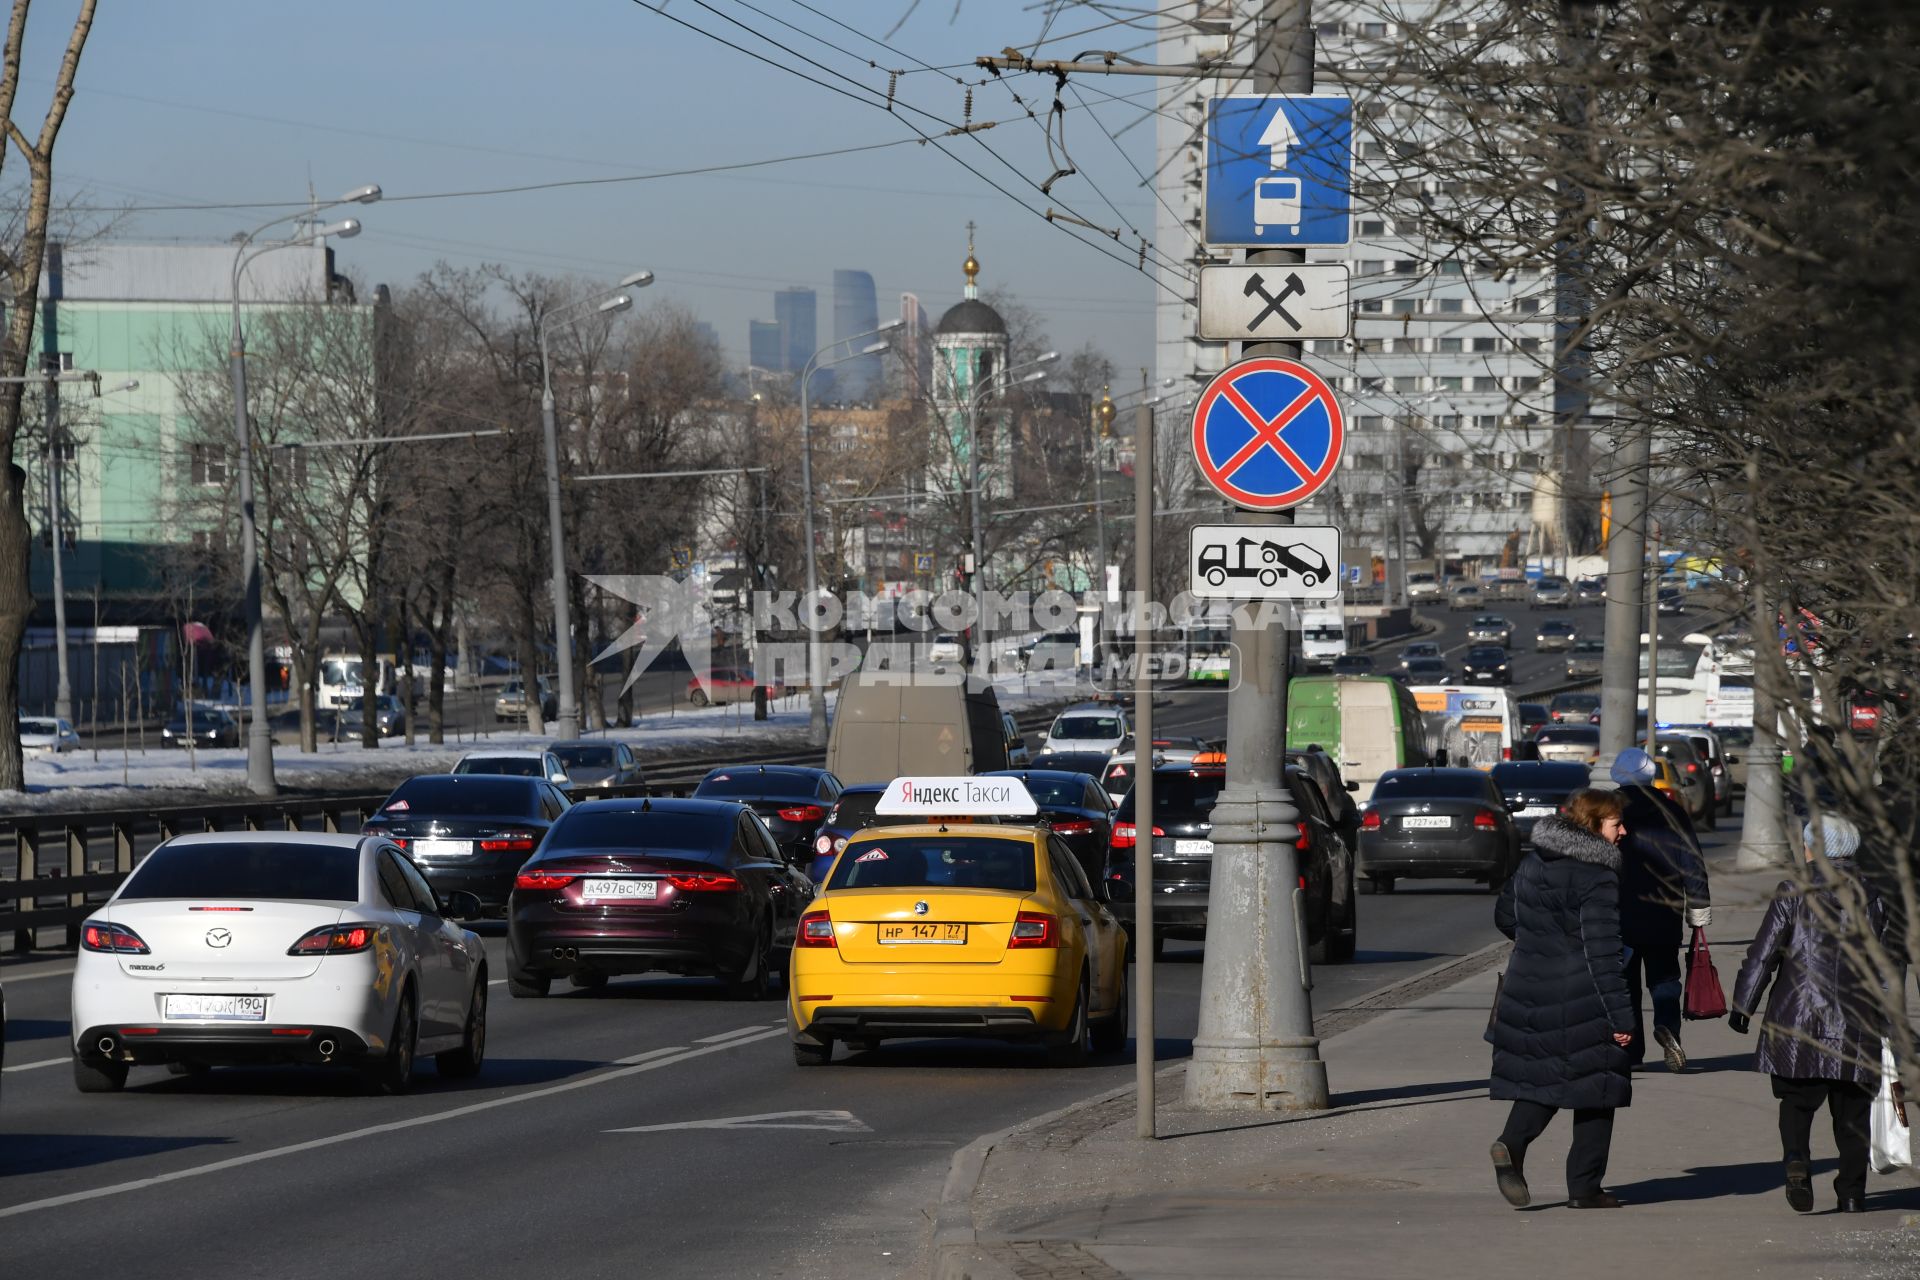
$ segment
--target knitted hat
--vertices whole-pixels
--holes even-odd
[[[1651,756],[1641,748],[1629,747],[1618,754],[1611,768],[1611,778],[1617,784],[1623,786],[1649,783],[1657,776],[1657,769]]]
[[[1809,849],[1823,853],[1829,859],[1849,858],[1855,855],[1861,843],[1861,834],[1854,824],[1843,817],[1828,815],[1817,822],[1809,821],[1803,829],[1803,839]]]

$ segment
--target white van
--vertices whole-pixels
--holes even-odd
[[[1301,659],[1309,668],[1323,670],[1331,667],[1334,661],[1347,653],[1348,649],[1343,609],[1337,605],[1329,609],[1309,609],[1301,611]]]

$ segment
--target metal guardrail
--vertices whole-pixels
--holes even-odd
[[[0,879],[0,939],[11,933],[11,949],[18,954],[36,949],[38,930],[65,926],[65,947],[78,947],[80,925],[154,847],[177,835],[214,831],[278,831],[357,832],[390,795],[390,789],[268,801],[248,800],[128,810],[103,810],[17,814],[0,821],[0,841],[11,835],[13,878]],[[804,747],[677,759],[665,768],[647,771],[645,785],[584,790],[578,798],[591,799],[688,794],[712,767],[728,764],[798,764],[818,761],[820,749]],[[1053,709],[1016,715],[1016,722],[1026,733],[1052,722]]]

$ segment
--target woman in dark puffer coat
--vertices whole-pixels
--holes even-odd
[[[1574,1109],[1573,1140],[1567,1159],[1568,1204],[1576,1208],[1614,1208],[1621,1202],[1602,1188],[1615,1110],[1631,1103],[1627,1050],[1636,1019],[1625,980],[1618,902],[1622,803],[1616,793],[1585,789],[1571,797],[1564,817],[1544,817],[1533,830],[1534,849],[1503,888],[1496,914],[1496,927],[1516,941],[1487,1038],[1493,1044],[1491,1098],[1513,1102],[1505,1128],[1491,1149],[1499,1190],[1517,1208],[1531,1203],[1523,1169],[1527,1146],[1544,1130],[1558,1108]]]
[[[1885,941],[1888,913],[1884,901],[1858,879],[1854,857],[1862,841],[1858,829],[1846,819],[1830,815],[1804,828],[1806,858],[1811,863],[1809,884],[1781,881],[1736,980],[1729,1024],[1744,1035],[1764,991],[1771,985],[1757,1053],[1757,1069],[1772,1075],[1772,1090],[1779,1103],[1786,1197],[1796,1212],[1812,1211],[1810,1134],[1813,1118],[1824,1102],[1828,1108],[1840,1161],[1835,1186],[1841,1212],[1863,1212],[1869,1157],[1870,1110],[1879,1082],[1885,987],[1862,963],[1847,958],[1845,939],[1863,926]]]

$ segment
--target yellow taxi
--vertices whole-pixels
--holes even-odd
[[[967,1037],[1039,1041],[1055,1065],[1078,1065],[1092,1052],[1114,1052],[1124,1047],[1127,1029],[1126,933],[1107,907],[1105,885],[1090,882],[1068,846],[1037,817],[1038,807],[1019,778],[896,778],[876,808],[876,817],[918,820],[868,828],[849,839],[799,924],[788,968],[788,1024],[797,1064],[826,1065],[837,1041],[865,1050],[888,1038]]]

